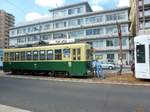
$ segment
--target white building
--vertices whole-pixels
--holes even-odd
[[[94,12],[89,5],[88,2],[83,2],[81,3],[73,4],[56,8],[49,10],[52,15],[52,17],[46,19],[42,19],[37,21],[26,22],[22,24],[17,25],[13,28],[10,29],[10,47],[15,46],[22,46],[39,42],[41,40],[48,42],[50,42],[62,39],[75,39],[81,41],[85,41],[92,42],[93,46],[95,50],[94,56],[100,60],[118,62],[119,52],[118,38],[118,34],[116,22],[120,23],[121,24],[122,34],[123,62],[128,64],[132,57],[131,54],[130,41],[130,37],[131,37],[129,29],[130,25],[129,16],[129,8],[127,7],[110,10],[107,10]]]
[[[132,19],[133,27],[135,27],[133,30],[135,30],[136,27],[136,34],[137,35],[146,34],[150,34],[150,0],[130,0],[131,11],[131,15],[130,15]]]

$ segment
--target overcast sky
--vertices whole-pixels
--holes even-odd
[[[100,10],[104,10],[109,9],[120,7],[129,6],[129,0],[0,0],[0,9],[2,9],[8,12],[13,14],[16,18],[16,23],[24,22],[25,21],[29,21],[49,16],[49,14],[48,10],[56,7],[65,5],[79,2],[88,1],[94,11]]]

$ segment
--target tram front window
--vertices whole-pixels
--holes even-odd
[[[145,63],[145,45],[137,45],[136,47],[136,51],[137,63]]]

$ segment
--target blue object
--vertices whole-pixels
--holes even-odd
[[[95,69],[97,77],[100,78],[100,77],[104,78],[103,70],[101,65],[100,62],[96,62],[95,65]]]

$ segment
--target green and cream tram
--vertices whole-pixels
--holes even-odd
[[[52,73],[63,72],[67,75],[74,76],[86,76],[91,75],[91,71],[92,71],[91,67],[92,53],[91,45],[87,43],[69,43],[71,44],[54,45],[44,46],[34,47],[20,48],[16,48],[4,49],[4,63],[3,70],[6,72],[12,72],[17,73],[17,72],[21,73],[32,72],[39,72]]]

